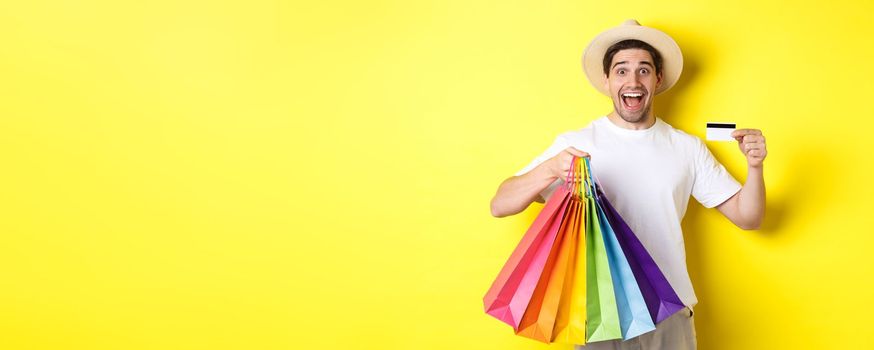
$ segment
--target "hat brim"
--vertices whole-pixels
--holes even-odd
[[[655,90],[656,95],[671,88],[678,80],[681,74],[683,66],[683,58],[681,50],[675,41],[665,33],[655,29],[638,25],[624,24],[603,32],[594,38],[584,51],[583,60],[583,68],[589,81],[595,89],[605,95],[610,95],[604,84],[605,75],[603,69],[603,58],[608,48],[614,44],[623,40],[634,39],[645,42],[654,47],[662,57],[662,84]]]

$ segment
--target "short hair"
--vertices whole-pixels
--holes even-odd
[[[659,74],[662,70],[662,57],[656,49],[647,43],[636,39],[629,39],[627,40],[620,41],[608,47],[603,59],[603,70],[605,75],[609,76],[610,66],[613,58],[617,52],[627,49],[642,49],[648,51],[652,57],[656,74]]]

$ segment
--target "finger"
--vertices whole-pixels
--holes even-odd
[[[747,154],[753,157],[760,158],[764,158],[766,154],[767,153],[763,150],[757,150],[752,150]]]
[[[586,152],[581,151],[573,147],[570,147],[566,149],[567,152],[575,156],[580,157],[589,157],[590,155]]]
[[[744,147],[746,151],[757,150],[763,149],[763,148],[762,144],[753,143],[749,143],[744,145]]]
[[[760,135],[762,134],[760,130],[756,129],[737,129],[733,132],[732,132],[731,136],[737,138],[737,137],[741,137],[747,135]]]
[[[764,137],[760,135],[747,135],[742,137],[744,143],[753,143],[764,142]]]

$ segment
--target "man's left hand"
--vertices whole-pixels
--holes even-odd
[[[737,129],[731,134],[738,142],[739,148],[746,157],[748,162],[748,166],[752,168],[757,168],[762,166],[763,161],[767,155],[767,151],[765,139],[760,130],[756,129]]]

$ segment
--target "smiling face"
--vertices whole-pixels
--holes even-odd
[[[656,89],[661,85],[662,77],[660,73],[656,74],[652,57],[649,52],[643,49],[623,49],[614,55],[610,64],[609,74],[605,76],[605,86],[609,92],[614,105],[614,113],[618,114],[624,121],[634,124],[648,124],[652,117],[651,109]]]

